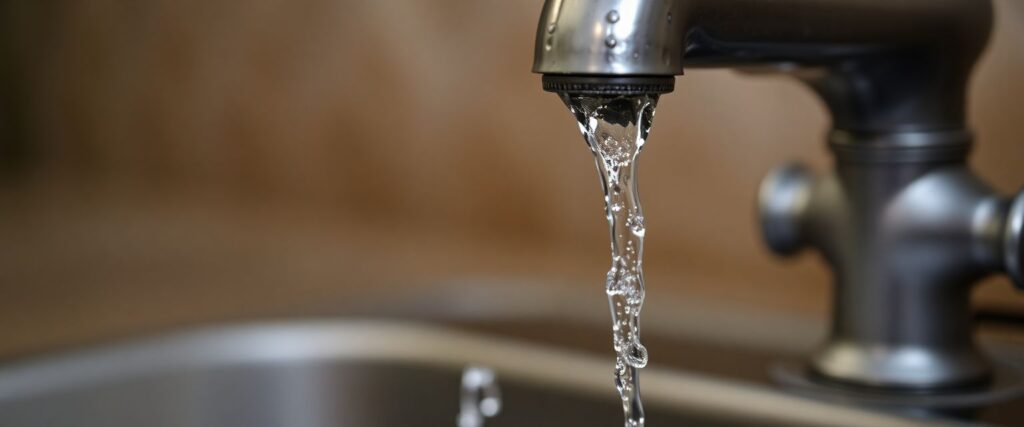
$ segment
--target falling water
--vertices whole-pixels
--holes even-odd
[[[658,97],[657,95],[592,95],[562,94],[562,99],[576,117],[581,131],[595,158],[605,195],[606,215],[610,225],[612,264],[606,279],[606,289],[613,321],[613,345],[616,352],[615,381],[622,401],[626,427],[643,427],[645,418],[640,396],[638,373],[648,362],[648,352],[640,342],[639,318],[644,299],[644,284],[642,261],[645,225],[636,185],[636,162],[649,131]]]

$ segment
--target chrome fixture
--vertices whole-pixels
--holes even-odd
[[[810,376],[822,382],[889,390],[937,391],[984,386],[992,377],[993,365],[973,343],[969,302],[971,284],[989,273],[1004,272],[1022,287],[1024,192],[1009,198],[999,196],[966,168],[966,159],[974,137],[965,124],[965,93],[972,66],[988,40],[993,6],[986,0],[548,0],[544,6],[536,36],[534,72],[542,73],[544,90],[612,95],[672,92],[675,77],[690,67],[757,67],[787,72],[804,82],[826,102],[833,122],[827,141],[835,157],[835,172],[817,180],[802,166],[787,165],[769,174],[761,186],[759,206],[762,229],[770,248],[780,254],[791,254],[806,246],[819,250],[835,272],[835,293],[831,335],[808,362]]]

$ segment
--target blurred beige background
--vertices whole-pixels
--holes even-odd
[[[599,186],[590,157],[571,118],[554,95],[540,91],[539,76],[529,73],[539,1],[200,1],[146,0],[142,1],[6,2],[1,6],[0,148],[3,176],[0,205],[0,355],[10,355],[188,324],[329,310],[374,296],[426,291],[451,283],[501,277],[529,291],[553,284],[599,294],[608,254]],[[642,162],[641,185],[649,228],[647,263],[649,306],[668,295],[726,301],[734,306],[798,312],[821,318],[828,312],[829,275],[813,253],[786,262],[774,258],[763,248],[753,217],[754,192],[760,178],[773,166],[795,158],[827,171],[830,162],[822,139],[828,123],[818,99],[785,77],[751,77],[724,71],[693,71],[678,80],[676,93],[663,97]],[[971,85],[970,118],[979,138],[971,164],[996,187],[1009,194],[1024,183],[1024,3],[997,0],[997,31]],[[1015,295],[1006,279],[992,278],[977,291],[977,304],[1024,311],[1024,296]]]

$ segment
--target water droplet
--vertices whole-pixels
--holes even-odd
[[[476,366],[469,366],[463,371],[462,384],[460,395],[460,409],[457,421],[458,427],[478,427],[484,425],[484,419],[497,416],[501,409],[501,391],[493,371],[489,368]]]
[[[605,40],[606,47],[613,48],[617,45],[617,40],[612,36],[608,36]]]
[[[557,27],[556,23],[550,23],[547,27],[547,33],[549,33],[550,34],[555,32],[557,28]]]
[[[550,37],[550,36],[546,38],[545,43],[545,49],[546,51],[550,51],[552,49],[553,45],[553,37]]]
[[[673,16],[671,12],[668,12],[667,15],[667,20],[668,22],[672,22]]]
[[[633,59],[635,60],[640,58],[640,52],[638,51],[634,51],[632,55]]]
[[[615,10],[611,10],[606,16],[607,21],[610,23],[614,23],[618,22],[620,18],[619,13]]]

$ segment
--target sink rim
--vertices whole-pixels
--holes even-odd
[[[460,331],[420,322],[354,319],[320,319],[266,322],[209,327],[86,350],[81,350],[0,367],[0,405],[55,393],[129,379],[140,375],[199,367],[352,361],[396,362],[458,371],[470,364],[490,366],[500,378],[509,378],[542,387],[553,387],[615,402],[611,378],[612,358],[511,339]],[[938,425],[935,420],[923,421],[806,399],[762,386],[730,381],[681,370],[664,368],[654,363],[643,372],[644,401],[650,407],[715,417],[724,421],[755,423],[759,425],[908,426]],[[954,421],[942,421],[939,425],[979,425]]]

